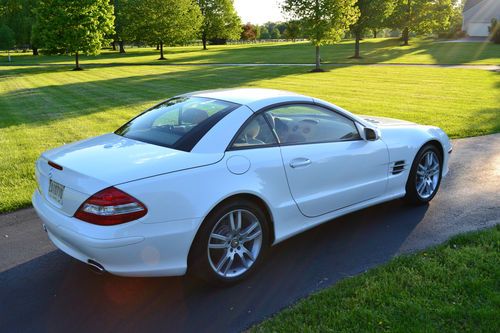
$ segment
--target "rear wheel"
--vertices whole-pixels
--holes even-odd
[[[190,263],[193,273],[199,277],[209,282],[221,284],[233,283],[243,279],[253,272],[261,262],[269,244],[269,238],[268,221],[259,206],[250,201],[235,201],[223,205],[210,214],[206,219],[200,229],[193,245]]]
[[[436,194],[440,186],[442,171],[442,157],[440,152],[433,144],[428,144],[419,151],[413,163],[407,183],[406,188],[406,195],[405,199],[410,202],[416,204],[425,204],[431,201]]]

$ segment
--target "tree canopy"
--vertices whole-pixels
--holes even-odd
[[[10,49],[12,49],[15,45],[15,36],[14,32],[10,27],[3,23],[0,27],[0,50],[6,50],[9,52],[8,57],[9,62],[11,61],[10,56]]]
[[[202,23],[202,16],[199,6],[191,0],[129,0],[131,5],[134,9],[130,14],[129,24],[125,28],[126,34],[131,37],[134,41],[144,42],[149,45],[160,45],[160,60],[164,60],[163,46],[173,46],[180,45],[196,38]]]
[[[385,21],[393,12],[396,4],[396,0],[357,0],[356,5],[360,15],[357,21],[351,26],[351,30],[355,37],[355,53],[354,58],[360,58],[360,40],[367,29],[375,29],[383,27]]]
[[[94,55],[99,53],[104,44],[109,42],[108,38],[113,32],[113,24],[114,18],[112,5],[106,0],[41,0],[36,11],[36,15],[37,21],[36,26],[37,36],[46,53],[67,54],[75,54],[76,69],[80,69],[78,58],[78,54]]]
[[[207,44],[207,40],[216,39],[239,39],[242,30],[241,25],[241,21],[234,8],[233,0],[196,0],[199,6],[203,17],[203,20],[200,31],[200,35],[203,44],[203,48],[206,49]]]
[[[411,31],[412,32],[419,34],[429,33],[441,29],[447,29],[450,24],[450,19],[452,12],[452,0],[398,0],[394,11],[388,20],[388,23],[394,28],[402,29],[402,35],[403,45],[408,45]]]
[[[305,34],[308,35],[311,42],[316,48],[316,71],[320,71],[320,46],[324,44],[334,43],[340,40],[344,32],[350,25],[356,21],[359,15],[359,11],[354,5],[357,0],[285,0],[282,5],[283,12],[288,15],[293,19],[300,20]]]

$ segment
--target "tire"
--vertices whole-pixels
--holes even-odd
[[[406,187],[406,193],[405,200],[412,204],[421,205],[426,204],[432,200],[438,191],[441,182],[442,174],[442,167],[443,159],[442,154],[434,144],[427,144],[419,150],[413,162],[407,182]]]
[[[223,204],[215,209],[203,222],[195,238],[189,258],[189,271],[197,277],[212,284],[221,285],[227,285],[235,283],[244,279],[255,271],[262,262],[269,247],[269,224],[266,216],[258,205],[251,201],[243,200],[237,200]]]

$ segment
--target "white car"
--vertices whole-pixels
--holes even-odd
[[[32,202],[52,242],[63,251],[97,270],[125,276],[165,276],[182,275],[189,271],[209,281],[223,283],[238,281],[254,271],[270,246],[336,217],[387,201],[402,198],[414,203],[427,203],[436,195],[442,178],[448,171],[448,161],[452,148],[446,134],[439,128],[386,118],[357,116],[328,102],[288,92],[263,89],[231,89],[189,93],[166,100],[134,118],[115,132],[73,143],[45,152],[36,162],[37,187]]]

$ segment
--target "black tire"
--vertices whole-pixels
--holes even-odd
[[[207,217],[202,224],[193,242],[189,257],[188,264],[189,273],[193,274],[196,277],[214,285],[228,285],[236,283],[244,279],[254,272],[262,262],[269,249],[269,239],[270,235],[269,226],[269,221],[259,205],[251,201],[243,200],[237,200],[224,203],[213,210]],[[223,277],[215,271],[211,257],[211,253],[208,247],[211,235],[220,220],[227,216],[231,212],[237,211],[241,209],[246,215],[248,211],[256,217],[261,229],[261,241],[260,250],[256,258],[246,271],[237,276],[229,277]],[[239,260],[243,267],[243,263],[241,257],[233,253],[235,265]],[[226,255],[228,250],[220,249]],[[245,216],[241,219],[245,221]]]
[[[406,195],[404,198],[408,203],[416,205],[423,205],[429,203],[433,199],[437,192],[438,192],[442,177],[443,157],[441,151],[433,144],[427,144],[420,149],[415,158],[413,162],[407,182],[406,187]],[[417,171],[421,162],[423,157],[430,152],[433,152],[437,158],[439,162],[439,171],[437,175],[437,184],[434,188],[433,192],[428,196],[423,196],[418,192],[417,188],[418,178]]]

